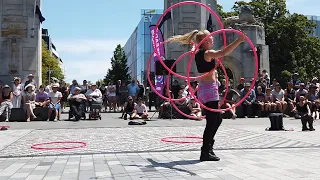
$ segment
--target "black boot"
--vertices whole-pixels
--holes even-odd
[[[305,117],[303,117],[301,118],[302,126],[302,131],[309,131],[309,129],[307,127],[307,121]]]
[[[313,120],[314,122],[313,117],[309,117],[308,121],[309,127],[310,132],[311,131],[315,131],[314,127],[313,126]]]
[[[203,147],[201,148],[201,152],[200,161],[219,161],[220,159],[220,158],[216,156],[212,150],[212,148],[210,151],[210,146],[206,147],[205,148]]]

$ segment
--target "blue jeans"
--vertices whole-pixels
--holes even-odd
[[[53,107],[52,103],[51,105],[50,103],[49,108],[51,108],[55,110],[60,110],[60,104],[57,104]]]

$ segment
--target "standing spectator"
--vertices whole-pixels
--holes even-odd
[[[48,116],[48,120],[47,120],[48,122],[50,118],[53,111],[55,111],[55,117],[54,121],[58,121],[57,120],[59,113],[59,112],[61,105],[60,107],[60,102],[62,98],[63,97],[61,92],[58,91],[60,85],[57,83],[52,85],[52,92],[51,92],[48,94],[50,102],[49,107]]]
[[[145,89],[143,84],[139,81],[137,81],[138,86],[139,90],[137,97],[139,98],[139,97],[143,100],[145,92]]]
[[[108,93],[109,109],[111,112],[112,108],[115,113],[116,111],[116,107],[117,103],[116,105],[117,100],[116,97],[117,99],[116,94],[116,85],[114,85],[113,81],[110,81],[108,87]]]
[[[87,94],[86,93],[88,90],[88,85],[87,80],[83,80],[83,84],[80,86],[81,90],[82,95],[83,94]]]
[[[148,102],[149,107],[149,111],[151,111],[151,110],[152,105],[155,106],[156,110],[157,108],[157,96],[155,92],[151,89],[151,86],[150,86],[146,88],[146,90],[148,94],[148,98],[149,98],[148,100],[149,104]],[[151,81],[152,85],[155,85],[155,81],[153,80]]]
[[[262,76],[266,81],[266,87],[270,87],[270,77],[267,71],[268,70],[263,70],[262,72]]]
[[[29,79],[24,83],[24,87],[25,87],[29,84],[32,84],[36,89],[37,87],[37,85],[34,79],[34,75],[33,74],[29,74],[27,78]]]
[[[277,106],[278,110],[282,113],[285,113],[287,106],[287,104],[285,100],[284,94],[284,90],[281,87],[279,83],[277,83],[276,85],[275,83],[275,88],[276,89],[272,90],[272,94],[273,96],[274,102]],[[285,114],[283,115],[287,116]]]
[[[13,88],[12,86],[13,93],[13,97],[12,102],[13,108],[21,108],[22,96],[23,88],[21,84],[21,79],[17,77],[15,77],[14,79]]]
[[[127,87],[125,82],[122,82],[122,84],[119,90],[120,97],[120,101],[121,111],[125,110],[124,109],[125,102],[126,102],[129,95],[129,92],[128,87]]]
[[[61,111],[64,112],[65,107],[66,109],[67,102],[68,100],[67,99],[69,95],[69,92],[65,82],[62,82],[58,90],[60,93],[61,91],[63,98],[62,96],[61,105]]]
[[[245,86],[240,92],[241,99],[242,97],[243,99],[248,92],[251,91],[250,92],[249,94],[249,95],[242,104],[243,110],[243,114],[246,116],[252,117],[253,116],[253,112],[256,112],[257,106],[253,104],[256,100],[256,95],[254,90],[252,89],[250,90],[250,83],[245,83]]]
[[[108,104],[107,91],[107,87],[106,89],[105,84],[102,84],[100,88],[98,89],[100,90],[102,95],[103,103],[105,110],[104,111],[106,112],[108,108]]]
[[[121,80],[118,80],[116,86],[116,98],[117,110],[119,110],[120,105],[121,107],[120,102],[120,94]]]
[[[270,88],[272,92],[278,84],[279,84],[277,80],[277,79],[274,78],[272,82],[272,86],[271,84]]]
[[[299,79],[299,74],[298,73],[294,73],[292,77],[292,82],[294,86],[295,91],[296,90],[299,89],[300,84],[302,83]]]
[[[4,112],[6,112],[5,117],[5,121],[8,122],[10,118],[11,110],[13,106],[12,104],[13,94],[11,91],[10,86],[8,85],[4,85],[2,91],[0,98],[0,116],[3,115]]]
[[[52,83],[47,85],[45,89],[46,92],[48,93],[52,91],[52,85],[60,82],[59,81],[57,78],[53,77],[52,76],[51,81]]]
[[[244,78],[240,78],[240,82],[237,87],[237,89],[239,92],[244,88],[245,80]]]
[[[138,91],[139,93],[139,88],[136,82],[134,81],[136,80],[132,80],[131,83],[126,87],[128,87],[129,95],[130,96],[135,100],[137,99]]]
[[[77,86],[78,88],[78,85],[77,80],[73,80],[71,86],[70,84],[69,91],[70,91],[69,94],[74,94],[74,91]]]

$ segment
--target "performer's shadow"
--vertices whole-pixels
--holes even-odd
[[[193,176],[198,175],[186,169],[184,169],[176,167],[174,166],[181,165],[190,165],[200,163],[200,161],[198,160],[192,160],[188,161],[184,160],[178,161],[174,161],[166,163],[160,163],[153,160],[154,159],[147,158],[147,160],[152,164],[146,166],[136,165],[136,166],[141,168],[142,169],[147,169],[147,171],[151,172],[155,172],[158,170],[154,168],[157,167],[161,167],[170,169],[178,171],[187,173]]]

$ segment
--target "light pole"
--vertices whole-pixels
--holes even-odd
[[[50,84],[51,74],[55,71],[50,69],[48,71],[48,86]]]

